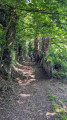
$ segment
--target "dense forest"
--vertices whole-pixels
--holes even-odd
[[[11,76],[12,66],[15,62],[21,59],[22,60],[26,59],[26,56],[31,54],[31,52],[34,54],[36,61],[42,62],[41,63],[48,75],[53,76],[60,78],[67,79],[67,55],[66,57],[67,51],[67,47],[66,43],[67,39],[67,13],[66,15],[67,10],[66,6],[67,4],[66,0],[53,0],[49,1],[41,0],[37,1],[31,0],[27,1],[29,0],[18,0],[20,1],[14,0],[1,0],[0,5],[0,69],[1,73],[5,74],[6,78],[8,74],[8,76]]]
[[[0,97],[0,119],[3,120],[56,120],[67,120],[67,66],[67,0],[0,0]],[[33,60],[30,58],[32,53],[33,57]]]

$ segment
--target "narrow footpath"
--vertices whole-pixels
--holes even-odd
[[[14,67],[14,78],[13,82],[11,86],[12,88],[8,90],[8,89],[1,91],[0,92],[0,120],[57,120],[55,119],[59,120],[56,114],[53,110],[53,104],[58,101],[60,100],[64,102],[64,105],[67,113],[67,101],[63,101],[66,100],[67,100],[67,84],[62,83],[59,81],[52,78],[53,79],[48,79],[43,69],[39,67],[34,63],[28,62],[23,62],[23,64],[21,64],[17,63]],[[55,99],[51,101],[48,96],[51,94],[53,94],[57,97]]]

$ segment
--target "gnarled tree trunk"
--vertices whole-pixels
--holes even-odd
[[[46,55],[47,57],[49,45],[49,37],[46,37],[41,40],[43,40],[42,43],[42,48],[44,58]]]
[[[12,57],[12,53],[11,53],[13,48],[13,44],[15,36],[16,30],[16,24],[17,18],[16,11],[14,9],[10,8],[8,10],[8,12],[7,12],[5,10],[6,9],[2,10],[0,12],[2,11],[2,13],[3,14],[0,14],[2,17],[0,20],[0,24],[1,23],[3,27],[5,27],[6,32],[5,39],[5,44],[4,42],[2,49],[3,47],[2,51],[3,51],[1,60],[2,60],[3,67],[2,65],[2,67],[5,74],[5,76],[7,79],[11,79],[11,71]],[[3,19],[6,25],[4,25],[1,21],[1,19]],[[6,13],[7,13],[7,16],[8,17],[3,17],[5,16],[6,16]],[[4,11],[5,11],[4,13],[3,11]]]
[[[43,38],[42,44],[43,56],[43,69],[44,67],[46,74],[49,76],[47,77],[52,77],[53,75],[53,67],[51,61],[46,61],[45,58],[48,54],[49,42],[49,37],[44,37],[46,38]]]

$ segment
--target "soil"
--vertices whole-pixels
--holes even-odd
[[[12,82],[6,80],[6,81],[0,77],[1,81],[1,85],[0,87],[4,89],[0,89],[0,120],[56,120],[56,118],[58,118],[56,113],[53,112],[53,108],[52,104],[57,103],[57,101],[61,100],[64,104],[64,106],[63,106],[66,110],[67,113],[67,84],[65,84],[58,80],[53,78],[49,79],[42,68],[38,66],[33,62],[23,62],[22,64],[18,63],[14,66],[13,65],[14,70],[13,71],[13,81],[10,81]],[[51,102],[48,96],[51,94],[53,94],[57,96],[57,98]],[[60,120],[59,118],[58,120]],[[6,86],[8,87],[5,87]]]

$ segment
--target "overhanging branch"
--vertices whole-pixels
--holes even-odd
[[[31,12],[42,13],[47,14],[51,14],[54,15],[52,14],[60,15],[67,16],[67,14],[64,14],[56,12],[47,12],[43,10],[35,9],[30,9],[18,8],[11,6],[7,4],[4,4],[5,7],[5,5],[13,9],[18,9],[24,11]]]
[[[35,12],[47,14],[56,14],[60,15],[67,16],[67,14],[64,14],[56,12],[57,13],[53,12],[47,12],[43,10],[39,10],[31,9],[19,9],[21,10],[29,12]]]

